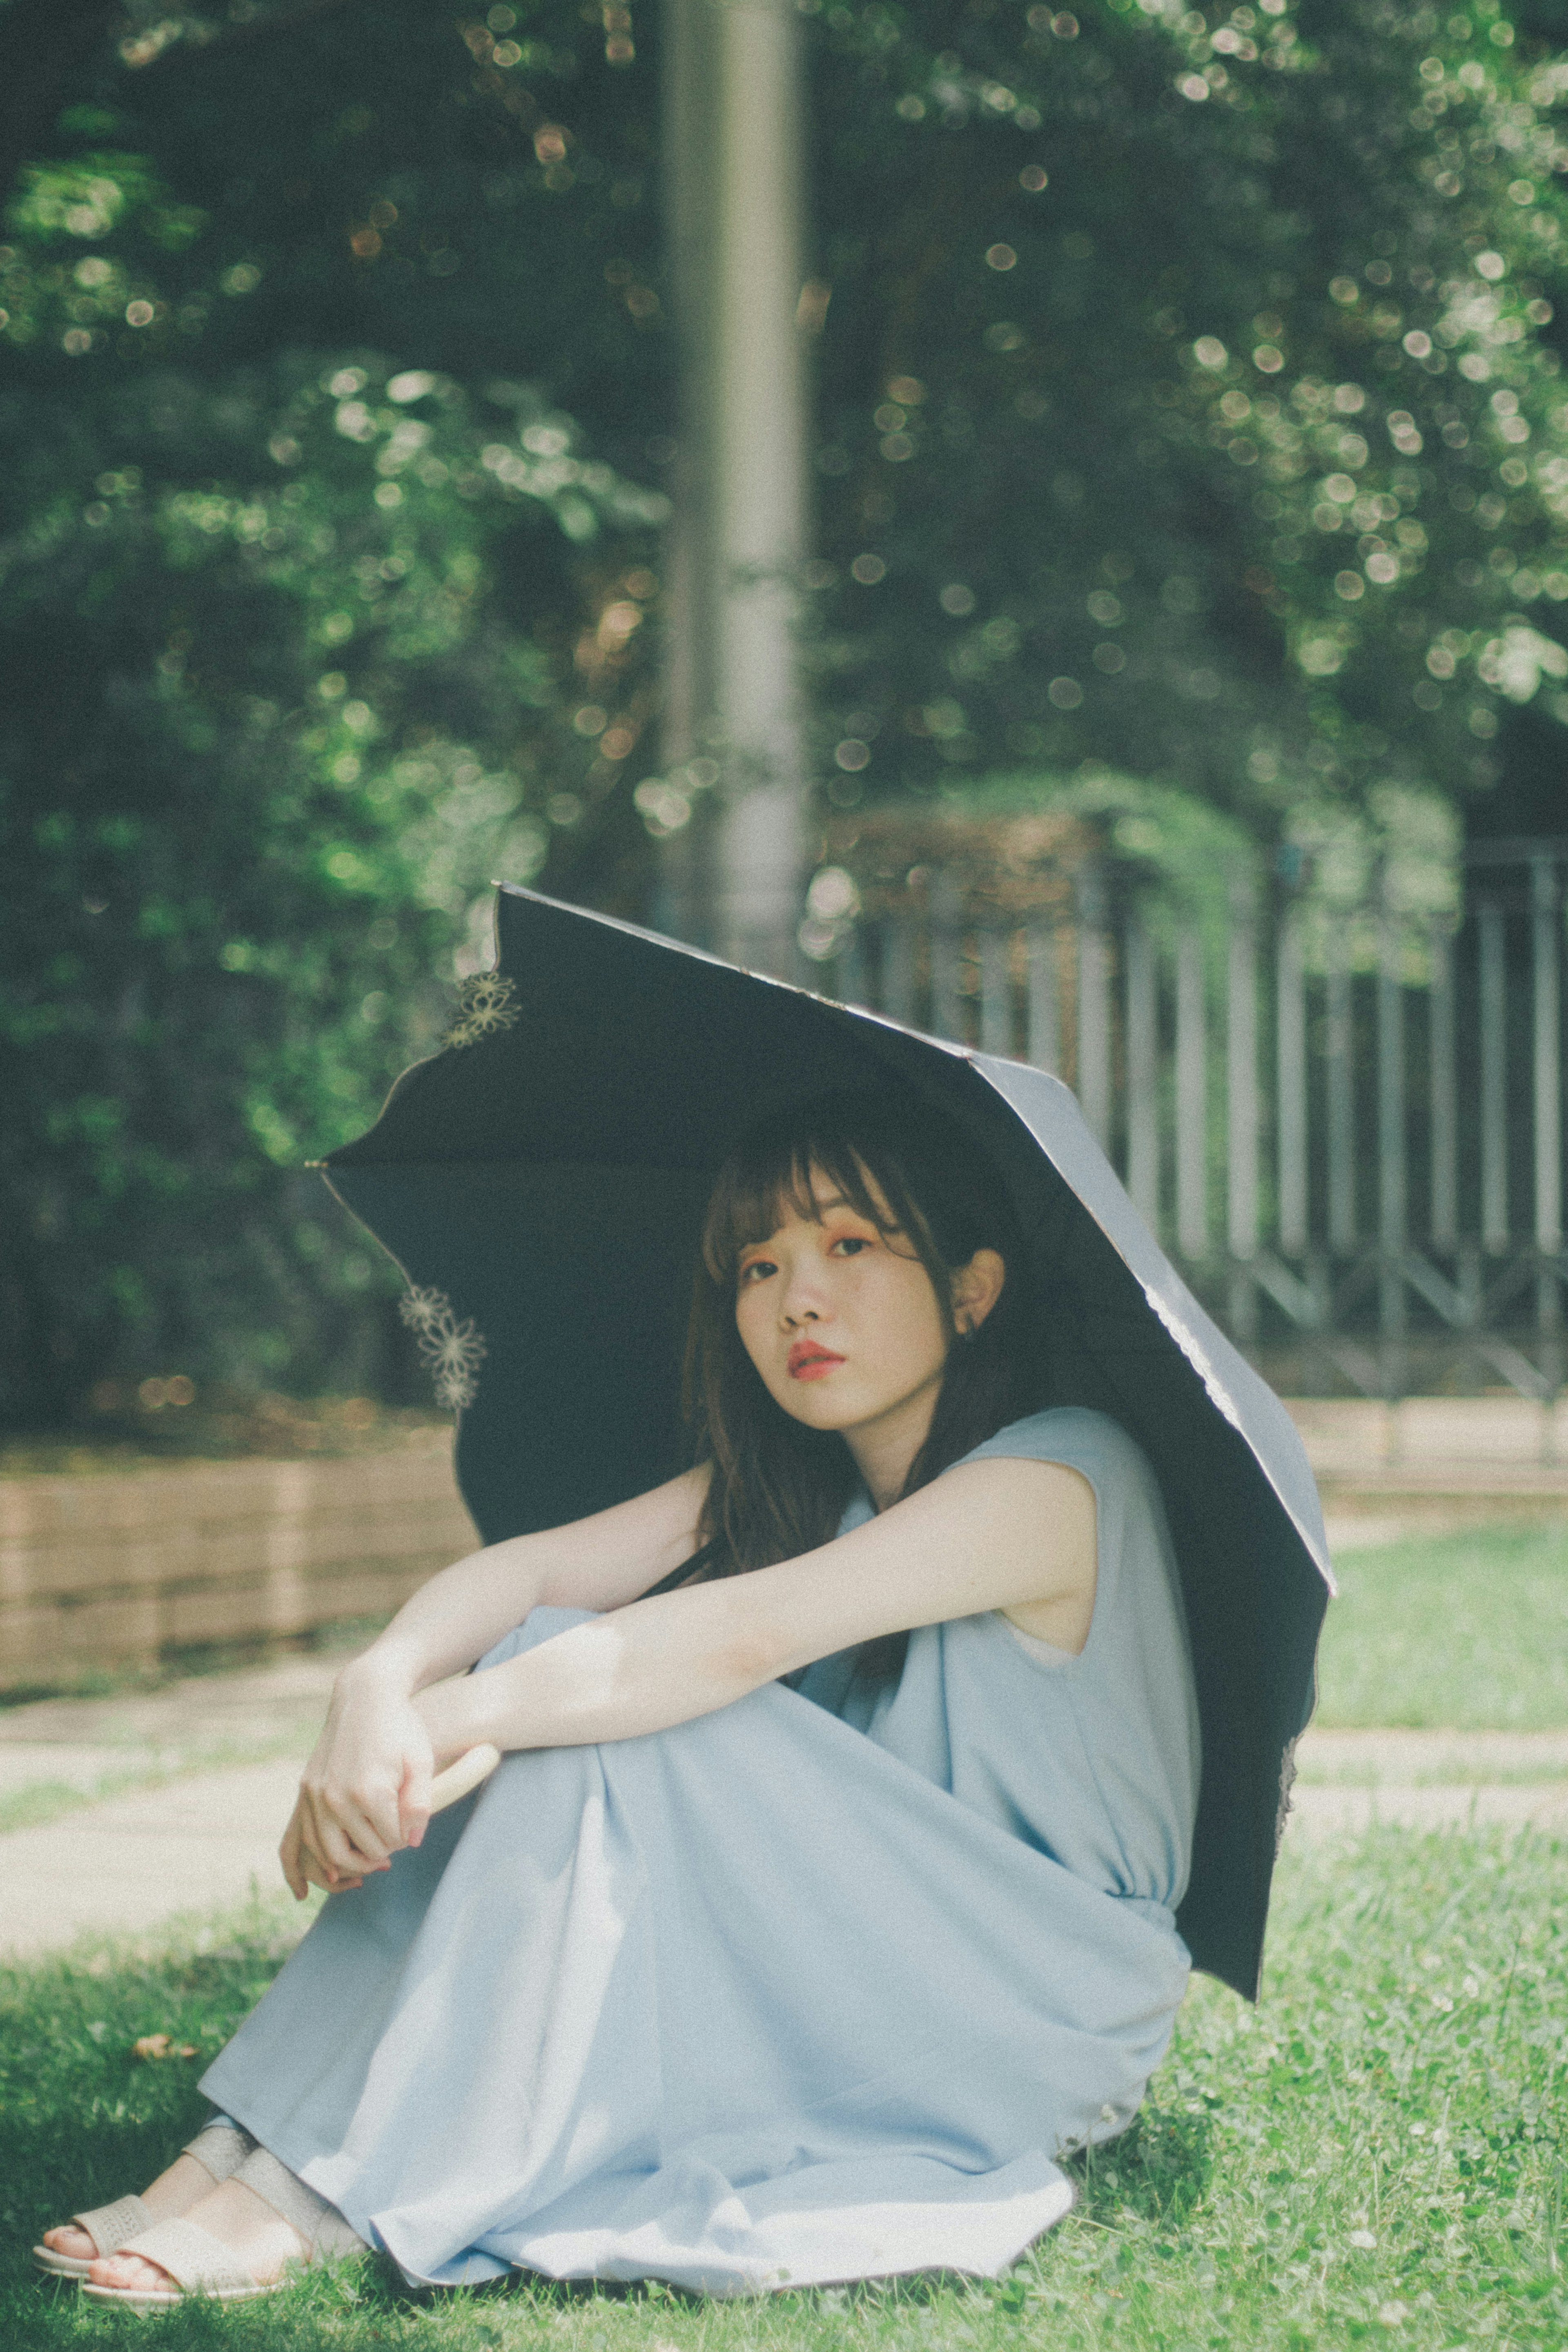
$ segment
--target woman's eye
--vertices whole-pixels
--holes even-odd
[[[772,1262],[763,1261],[752,1261],[742,1269],[739,1277],[740,1286],[746,1286],[751,1285],[775,1271]]]
[[[855,1255],[872,1245],[864,1237],[852,1236],[841,1236],[832,1245],[833,1250]]]

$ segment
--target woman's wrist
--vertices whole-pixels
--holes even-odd
[[[419,1683],[418,1663],[405,1653],[394,1648],[373,1644],[341,1669],[336,1679],[336,1689],[348,1697],[371,1693],[404,1698],[412,1697]]]
[[[486,1677],[459,1675],[429,1685],[413,1696],[412,1704],[430,1738],[438,1770],[485,1740],[498,1740],[481,1691],[476,1688]]]

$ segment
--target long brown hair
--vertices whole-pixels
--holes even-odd
[[[949,1350],[930,1429],[902,1490],[907,1496],[1039,1401],[1040,1382],[1021,1237],[1001,1186],[982,1153],[946,1118],[901,1093],[825,1093],[760,1121],[742,1137],[718,1173],[708,1204],[695,1273],[685,1352],[685,1403],[698,1461],[712,1461],[713,1475],[699,1527],[700,1549],[653,1590],[745,1572],[798,1556],[832,1538],[858,1478],[844,1439],[796,1423],[770,1396],[741,1343],[735,1318],[740,1253],[777,1231],[787,1208],[816,1220],[815,1176],[885,1234],[896,1234],[925,1266],[949,1331]],[[979,1249],[991,1247],[1002,1255],[1007,1274],[1000,1297],[972,1336],[959,1337],[952,1315],[953,1276]]]

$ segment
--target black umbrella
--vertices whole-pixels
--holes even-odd
[[[1311,1710],[1316,1639],[1332,1582],[1318,1498],[1301,1442],[1281,1403],[1199,1307],[1141,1222],[1064,1084],[1033,1068],[933,1039],[728,965],[647,932],[507,886],[498,897],[498,972],[470,988],[465,1016],[443,1051],[402,1074],[373,1129],[327,1161],[329,1184],[399,1262],[413,1285],[406,1308],[460,1417],[455,1459],[463,1495],[486,1541],[569,1520],[647,1488],[685,1465],[677,1370],[696,1235],[713,1175],[738,1132],[760,1113],[823,1088],[898,1083],[932,1101],[972,1135],[1007,1181],[1051,1318],[1052,1400],[1105,1410],[1144,1445],[1162,1486],[1182,1572],[1196,1661],[1205,1759],[1192,1874],[1178,1922],[1197,1963],[1253,1998],[1294,1740]]]

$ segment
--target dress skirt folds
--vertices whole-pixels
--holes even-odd
[[[518,1752],[386,1872],[329,1900],[274,1986],[204,2079],[206,2093],[418,2282],[474,2284],[520,2265],[555,2277],[656,2278],[719,2294],[939,2267],[994,2274],[1070,2206],[1057,2156],[1125,2126],[1167,2042],[1189,1966],[1172,1916],[1185,1880],[1198,1772],[1190,1668],[1158,1495],[1138,1449],[1104,1417],[1073,1409],[1033,1416],[977,1451],[1066,1461],[1092,1480],[1099,1503],[1100,1580],[1089,1643],[1074,1660],[1022,1640],[999,1615],[968,1618],[912,1634],[900,1673],[874,1680],[848,1654],[676,1728],[613,1744]],[[561,1632],[581,1613],[538,1609],[480,1669]]]

